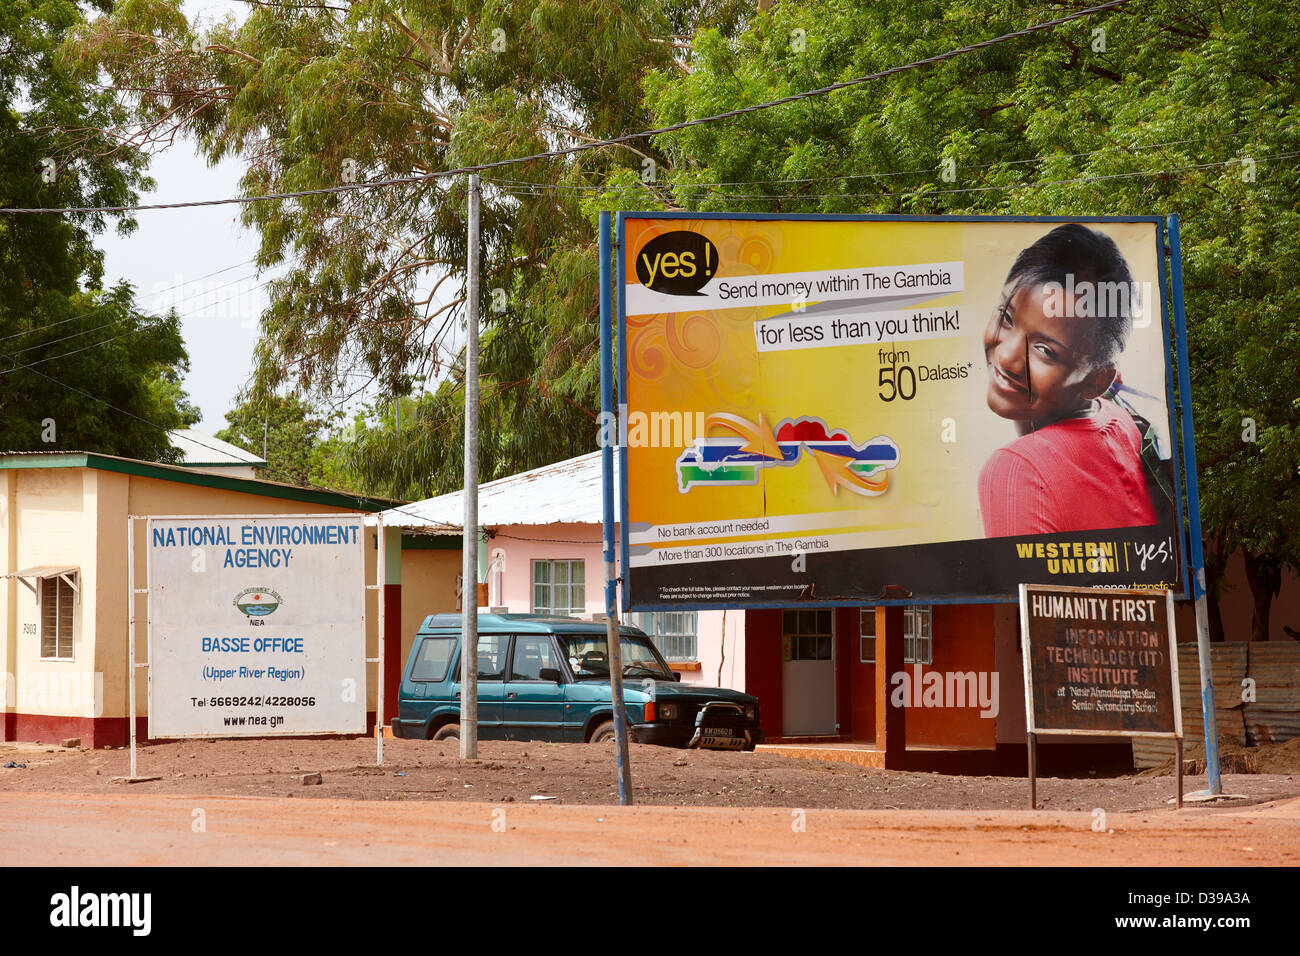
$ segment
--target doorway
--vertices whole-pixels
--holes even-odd
[[[783,703],[782,736],[827,736],[838,734],[837,709],[834,613],[830,608],[782,611],[782,699]]]

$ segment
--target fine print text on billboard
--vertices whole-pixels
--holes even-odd
[[[626,387],[618,441],[626,447],[627,597],[631,607],[836,603],[981,597],[1014,599],[1023,580],[1078,586],[1182,588],[1158,221],[944,221],[672,217],[627,213],[622,219],[622,354]]]

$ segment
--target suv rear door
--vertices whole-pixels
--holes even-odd
[[[504,731],[503,701],[504,697],[503,683],[508,656],[510,636],[505,634],[479,633],[478,638],[478,735],[480,739],[502,739]],[[456,700],[460,698],[460,666],[458,658],[455,668],[455,680],[450,686]]]

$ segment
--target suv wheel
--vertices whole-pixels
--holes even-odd
[[[615,728],[614,721],[608,720],[598,725],[594,730],[589,740],[592,743],[602,743],[606,741],[611,741],[615,739]],[[628,740],[630,744],[636,742],[635,734],[630,726],[628,729]]]
[[[458,723],[450,723],[442,726],[434,733],[431,739],[437,741],[460,738],[460,729]]]

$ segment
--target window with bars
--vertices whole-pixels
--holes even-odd
[[[76,591],[63,576],[40,578],[41,658],[53,660],[71,660],[73,656],[73,640]]]
[[[930,606],[910,606],[904,608],[904,663],[932,664],[932,610]],[[865,663],[874,663],[876,659],[876,622],[875,607],[861,609],[860,640],[860,660]]]
[[[533,594],[532,609],[534,613],[576,616],[585,613],[585,572],[583,560],[533,560]]]
[[[789,644],[786,659],[795,661],[833,660],[833,626],[832,611],[828,609],[813,610],[787,610],[783,612],[783,640]]]
[[[671,612],[640,612],[630,615],[630,623],[644,631],[667,661],[693,662],[698,660],[697,634],[698,630],[697,613],[692,611],[675,611]]]

